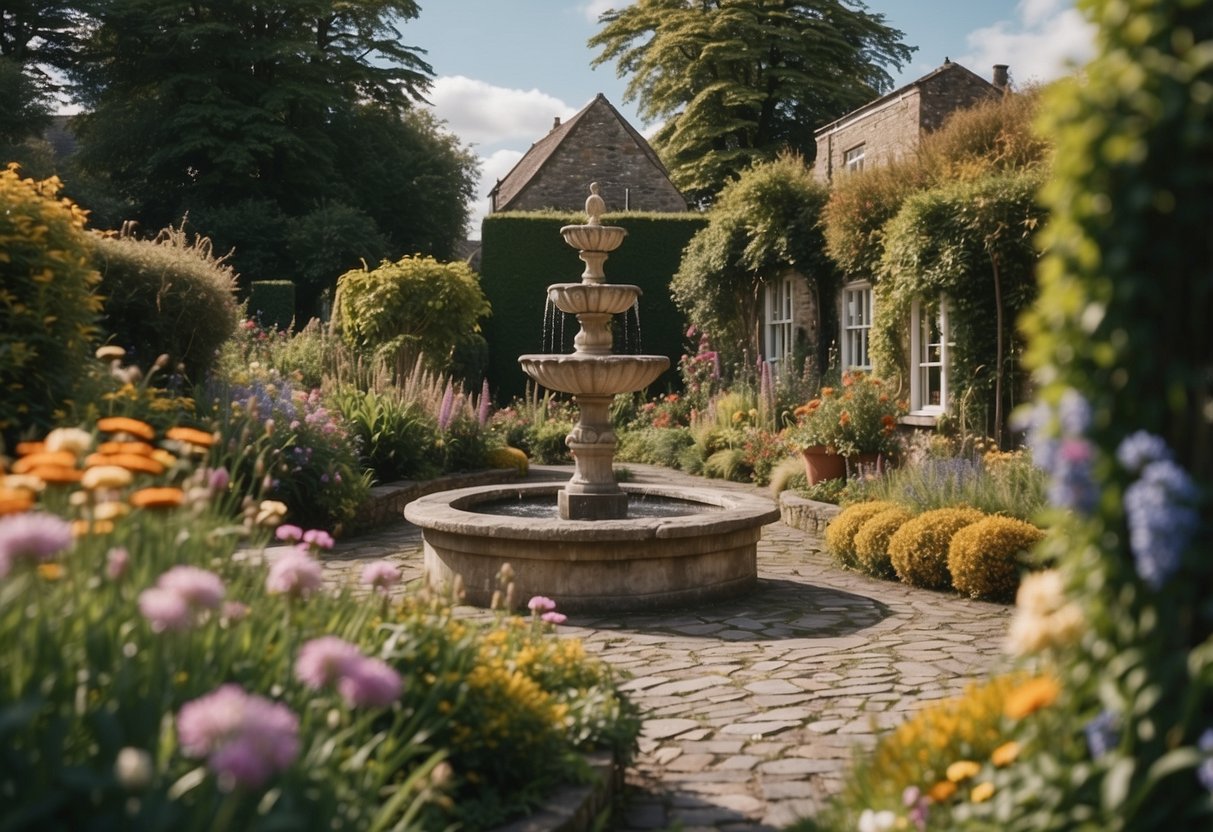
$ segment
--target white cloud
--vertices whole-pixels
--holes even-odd
[[[476,191],[478,197],[469,205],[471,212],[469,233],[470,239],[480,239],[480,220],[489,213],[490,207],[489,193],[498,180],[502,178],[514,167],[524,154],[518,150],[504,149],[495,151],[488,156],[479,158],[480,176]]]
[[[1013,81],[1021,85],[1030,82],[1048,82],[1069,73],[1093,56],[1094,28],[1065,0],[1021,0],[1017,6],[1015,19],[975,30],[967,36],[968,54],[960,58],[961,63],[979,73],[988,72],[993,64],[1009,64]]]
[[[497,144],[523,141],[528,144],[542,137],[551,128],[554,117],[567,118],[576,113],[576,109],[560,100],[537,89],[523,90],[498,87],[486,82],[461,76],[443,76],[434,81],[430,96],[436,116],[447,122],[448,128],[466,144]]]
[[[600,15],[608,10],[619,9],[631,4],[632,0],[590,0],[581,7],[585,15],[586,19],[593,23],[597,22]]]

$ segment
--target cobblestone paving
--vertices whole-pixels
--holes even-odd
[[[624,687],[646,714],[639,755],[627,774],[628,800],[615,828],[631,832],[679,827],[685,832],[706,829],[752,832],[778,828],[814,811],[838,786],[852,756],[923,703],[954,694],[996,665],[1009,609],[840,571],[822,551],[818,536],[778,523],[766,528],[758,548],[759,588],[743,598],[709,607],[623,617],[571,616],[560,634],[583,638],[588,648],[630,676]],[[400,563],[408,577],[421,576],[420,531],[403,522],[337,546],[327,564],[334,580],[347,580],[348,571],[371,559],[385,557]],[[635,482],[671,482],[734,489],[749,487],[701,480],[658,468],[629,466]]]

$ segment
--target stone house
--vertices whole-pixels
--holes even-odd
[[[667,170],[644,137],[600,93],[579,112],[563,123],[557,118],[548,134],[534,143],[509,173],[495,184],[489,195],[491,212],[548,210],[583,211],[590,181],[599,182],[600,192],[610,210],[682,212],[688,209],[686,200],[671,181]]]
[[[945,59],[944,64],[926,75],[864,105],[815,131],[817,153],[813,169],[815,177],[825,184],[869,166],[886,164],[916,151],[924,135],[940,127],[952,113],[1004,92],[1008,85],[1008,67],[995,65],[991,83],[957,63]],[[910,344],[913,367],[910,376],[910,422],[931,426],[948,405],[947,359],[949,323],[947,305],[939,298],[914,304],[910,326]],[[787,347],[816,337],[816,302],[830,303],[832,299],[814,298],[810,282],[800,275],[790,272],[766,289],[764,335],[766,360],[780,361]],[[839,328],[837,335],[839,365],[844,369],[871,370],[868,345],[874,310],[873,283],[858,279],[844,285],[837,300]]]

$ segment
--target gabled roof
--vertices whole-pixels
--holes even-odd
[[[551,158],[589,112],[596,108],[604,108],[624,129],[656,169],[669,180],[669,173],[645,138],[615,109],[601,92],[596,97],[571,118],[555,127],[545,136],[533,144],[518,162],[489,192],[495,212],[509,210],[510,204]]]
[[[957,71],[966,73],[989,87],[993,91],[998,88],[962,65],[945,58],[945,62],[927,74],[867,103],[814,131],[814,136],[839,128],[844,124],[861,117],[871,111],[878,109],[886,103],[902,96],[911,89],[928,85],[942,75]]]

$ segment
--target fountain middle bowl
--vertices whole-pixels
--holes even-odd
[[[670,366],[667,356],[601,354],[568,354],[532,354],[520,356],[518,360],[524,372],[547,389],[581,396],[610,396],[643,390]]]
[[[634,498],[657,497],[700,506],[700,512],[670,517],[649,517],[591,521],[505,516],[478,511],[476,507],[511,500],[555,499],[562,483],[542,483],[468,488],[428,495],[406,505],[405,518],[423,529],[425,567],[431,583],[439,587],[461,576],[469,604],[489,606],[502,564],[509,563],[514,571],[517,597],[521,601],[538,594],[554,599],[562,611],[637,611],[700,603],[734,596],[753,589],[757,582],[756,549],[762,526],[779,519],[779,511],[769,499],[753,495],[694,488],[624,484],[622,490]]]
[[[609,283],[595,284],[578,282],[553,284],[548,287],[548,296],[552,303],[563,312],[571,314],[587,313],[618,314],[626,311],[634,306],[643,292],[639,286],[627,284],[613,284]]]

